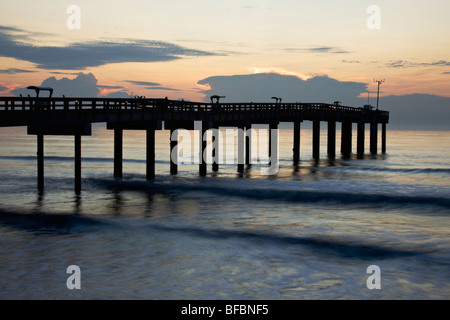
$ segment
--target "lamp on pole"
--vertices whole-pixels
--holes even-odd
[[[379,89],[381,84],[385,82],[385,79],[381,80],[377,80],[373,79],[375,80],[373,81],[378,83],[377,98],[377,109],[375,110],[378,110],[379,102]]]

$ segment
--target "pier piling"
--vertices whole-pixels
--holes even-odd
[[[365,123],[361,121],[357,123],[357,154],[358,158],[362,158],[364,154],[365,148]]]
[[[213,129],[212,140],[212,171],[215,172],[219,171],[219,154],[220,142],[219,138],[220,134],[218,126],[214,131]]]
[[[251,142],[252,144],[251,137],[252,133],[251,126],[248,128],[246,128],[245,141],[245,163],[247,167],[250,167],[251,165]]]
[[[301,131],[301,122],[299,121],[294,121],[293,138],[293,161],[294,165],[298,165],[300,160],[300,151]]]
[[[237,170],[240,174],[244,171],[245,159],[245,148],[246,150],[245,141],[245,127],[239,127],[237,131],[238,133],[237,141],[238,155],[238,166]]]
[[[147,180],[151,180],[155,179],[155,129],[153,128],[150,128],[146,129],[146,178]]]
[[[204,154],[204,150],[206,150],[207,143],[205,134],[207,130],[206,124],[203,120],[199,132],[199,147],[200,145],[199,152],[199,175],[204,177],[207,173],[207,167],[206,158],[205,160],[203,156]]]
[[[81,193],[81,160],[82,162],[81,155],[81,135],[78,134],[74,136],[75,156],[75,192],[77,195]]]
[[[38,185],[38,189],[41,193],[44,189],[44,135],[42,134],[38,134],[37,137],[37,167]]]
[[[114,129],[114,177],[117,178],[122,178],[123,174],[123,130],[121,129]]]
[[[342,124],[341,133],[342,131],[341,138],[341,153],[344,158],[349,158],[351,154],[352,148],[352,122],[348,121],[343,121]]]
[[[376,121],[376,119],[374,119],[370,124],[370,153],[373,155],[377,154],[378,138],[378,124]]]
[[[171,129],[170,132],[170,174],[175,175],[178,173],[178,131],[175,129]]]
[[[313,125],[312,136],[313,134],[312,140],[313,148],[312,146],[313,152],[312,151],[313,156],[313,159],[317,161],[319,160],[320,156],[320,120],[313,120]]]
[[[328,132],[327,139],[327,152],[329,160],[335,160],[336,154],[336,121],[334,120],[329,120],[328,123],[328,129],[327,134]]]

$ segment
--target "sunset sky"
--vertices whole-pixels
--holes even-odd
[[[272,1],[264,0],[172,0],[84,1],[17,0],[0,2],[0,96],[12,95],[12,90],[40,84],[47,78],[54,77],[59,80],[65,77],[73,80],[80,72],[93,74],[98,81],[99,96],[115,92],[152,97],[165,97],[199,101],[208,99],[204,91],[209,89],[209,83],[201,80],[217,76],[246,75],[271,72],[298,77],[305,80],[318,76],[327,76],[338,81],[364,83],[371,92],[377,91],[374,79],[387,79],[382,86],[382,95],[402,95],[418,93],[450,97],[450,2],[443,0],[384,0],[373,1],[355,0],[338,1],[326,0],[311,1],[289,0]],[[75,11],[66,11],[72,4],[80,8],[79,29],[73,28]],[[374,5],[380,9],[380,15],[369,9]],[[379,22],[379,29],[373,27],[375,22]]]

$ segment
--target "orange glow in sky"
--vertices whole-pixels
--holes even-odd
[[[373,79],[386,79],[381,95],[397,95],[423,93],[450,97],[450,43],[448,39],[450,3],[444,0],[419,1],[387,0],[372,1],[350,0],[301,1],[235,0],[220,1],[200,0],[193,1],[177,0],[131,0],[119,3],[108,1],[77,1],[78,12],[69,10],[73,1],[23,1],[0,2],[0,95],[11,95],[13,89],[41,83],[49,77],[74,79],[79,72],[94,74],[98,82],[100,96],[122,91],[128,94],[191,100],[207,100],[198,81],[213,76],[239,75],[267,72],[296,76],[304,80],[319,75],[326,75],[339,81],[353,81],[366,83],[370,92],[377,90]]]

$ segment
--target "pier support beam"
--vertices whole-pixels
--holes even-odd
[[[239,127],[237,131],[238,131],[237,141],[238,155],[238,167],[237,171],[241,174],[244,170],[245,160],[245,130],[246,132],[245,127]]]
[[[178,173],[178,164],[177,166],[178,160],[178,133],[176,129],[171,129],[170,132],[170,174],[175,175]]]
[[[279,139],[278,122],[271,122],[269,125],[269,169],[268,173],[269,175],[273,175],[277,173],[278,172],[279,164]]]
[[[44,188],[44,135],[42,134],[38,134],[37,137],[37,168],[38,184],[38,188],[39,192],[43,192]]]
[[[313,147],[313,158],[317,161],[319,160],[320,154],[320,120],[314,120],[313,123],[313,135],[312,139]]]
[[[293,139],[293,161],[294,165],[298,165],[300,160],[300,147],[301,123],[300,121],[296,121],[294,122]]]
[[[377,154],[378,136],[378,123],[375,121],[377,120],[373,120],[370,125],[370,153],[373,155]]]
[[[213,138],[212,145],[212,171],[215,172],[219,171],[219,146],[220,148],[219,139],[220,133],[218,127],[213,130],[212,140]]]
[[[382,123],[382,153],[386,153],[386,123]]]
[[[27,125],[27,134],[37,136],[37,156],[38,186],[39,192],[42,192],[44,187],[44,135],[55,135],[74,136],[74,164],[75,186],[75,192],[78,196],[81,192],[81,136],[86,135],[91,135],[91,123],[82,123],[74,125],[67,124],[45,125]]]
[[[123,130],[121,129],[114,129],[114,177],[117,178],[122,178],[123,174]]]
[[[329,121],[328,122],[328,126],[327,145],[327,155],[328,153],[329,160],[335,160],[336,154],[336,122],[335,120],[331,120]]]
[[[153,128],[147,128],[146,131],[146,179],[149,180],[153,180],[155,177],[155,129]]]
[[[275,161],[278,161],[278,133],[276,132],[272,132],[278,130],[278,123],[272,122],[269,125],[269,136],[268,134],[269,140],[268,152],[269,158],[269,165],[272,165],[272,157],[275,157]]]
[[[245,144],[246,148],[245,149],[245,163],[247,167],[250,167],[251,165],[251,133],[252,135],[251,124],[249,128],[246,128],[245,141],[246,139]]]
[[[204,150],[206,150],[207,142],[205,138],[204,140],[205,134],[206,130],[207,132],[206,125],[206,124],[203,120],[199,134],[199,148],[199,175],[201,176],[205,176],[207,172],[207,166],[206,159],[203,158]]]
[[[81,135],[75,135],[74,139],[75,141],[75,192],[77,195],[81,193]]]
[[[362,158],[364,154],[365,148],[365,124],[363,121],[359,121],[357,125],[357,154],[358,158]]]
[[[341,152],[343,157],[346,158],[350,157],[352,149],[352,122],[348,121],[344,121],[346,122],[342,122],[341,146]]]

